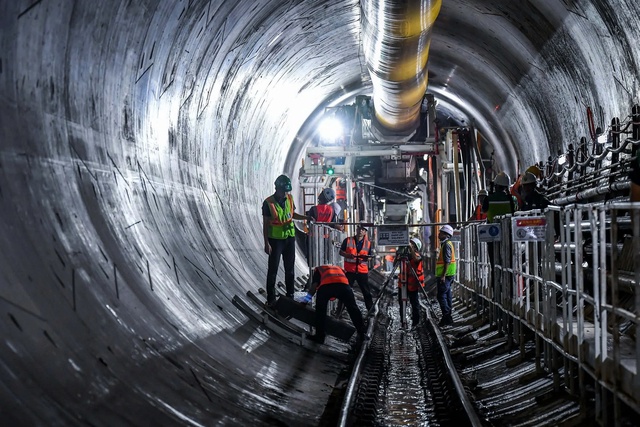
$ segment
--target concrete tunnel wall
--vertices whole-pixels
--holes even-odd
[[[0,330],[0,415],[19,424],[171,424],[167,420],[194,425],[237,421],[259,423],[297,422],[322,417],[317,403],[326,401],[340,364],[260,334],[229,301],[235,295],[264,286],[267,260],[262,248],[260,204],[283,169],[295,176],[303,147],[295,135],[320,106],[347,93],[368,92],[370,83],[359,52],[359,10],[357,1],[122,1],[4,0],[0,2]],[[444,106],[474,121],[495,146],[498,165],[515,175],[518,157],[525,167],[587,134],[585,107],[591,105],[603,129],[614,115],[624,118],[638,100],[639,4],[629,1],[540,2],[515,5],[508,1],[445,1],[434,30],[430,58],[430,88]]]

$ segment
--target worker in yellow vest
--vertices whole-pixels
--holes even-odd
[[[287,297],[293,298],[295,289],[294,285],[295,275],[295,255],[296,249],[294,220],[307,220],[306,216],[296,213],[293,198],[290,193],[292,189],[290,178],[286,175],[280,175],[275,182],[275,193],[265,199],[262,206],[263,224],[264,252],[269,255],[266,284],[267,296],[267,305],[272,306],[276,303],[275,284],[281,256],[284,264],[286,293]]]
[[[437,260],[435,274],[438,280],[437,289],[437,298],[441,309],[442,317],[439,326],[444,326],[453,324],[452,313],[452,293],[451,288],[457,268],[454,246],[450,239],[453,234],[453,228],[449,225],[443,225],[440,230],[438,236],[441,242]]]

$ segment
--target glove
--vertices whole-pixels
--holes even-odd
[[[303,298],[301,302],[304,304],[306,304],[310,302],[312,300],[313,296],[311,293],[307,293],[307,295]]]

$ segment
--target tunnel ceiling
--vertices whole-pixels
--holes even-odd
[[[284,171],[295,177],[305,146],[297,134],[323,108],[372,91],[361,48],[359,3],[355,1],[271,0],[171,0],[104,1],[4,0],[0,2],[0,324],[0,416],[14,424],[164,425],[167,417],[189,425],[210,425],[212,420],[225,422],[232,411],[244,425],[281,421],[294,426],[323,415],[316,402],[328,398],[328,384],[342,365],[261,333],[231,302],[233,297],[263,286],[267,267],[262,238],[260,204],[273,190],[273,180]],[[613,116],[626,117],[638,97],[639,5],[633,0],[535,1],[489,0],[445,0],[433,30],[429,64],[429,91],[435,94],[443,112],[477,127],[496,155],[497,167],[514,173],[587,135],[586,107],[594,112],[595,124],[605,129]],[[297,273],[305,273],[306,265],[298,256]]]

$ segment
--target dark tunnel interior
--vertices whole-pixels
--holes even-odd
[[[303,156],[304,141],[296,136],[325,107],[371,92],[371,81],[362,57],[359,1],[248,0],[228,1],[157,0],[109,1],[1,0],[0,5],[0,323],[0,414],[8,425],[121,425],[302,424],[319,419],[342,363],[272,338],[257,329],[229,302],[233,296],[264,286],[268,260],[262,248],[261,202],[273,191],[274,178],[284,172],[294,176]],[[612,117],[624,117],[639,100],[640,3],[629,0],[444,0],[433,30],[429,58],[429,92],[435,95],[442,113],[456,123],[474,124],[484,137],[499,169],[515,174],[521,166],[545,159],[588,133],[586,108],[594,110],[596,125],[606,129]],[[307,267],[299,256],[296,267],[301,275]]]

